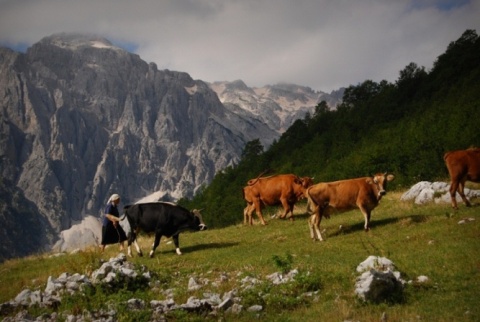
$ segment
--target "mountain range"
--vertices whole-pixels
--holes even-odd
[[[216,173],[237,163],[247,142],[257,139],[266,147],[279,137],[294,121],[314,111],[316,104],[325,100],[332,110],[342,100],[343,88],[328,94],[302,86],[291,84],[270,85],[260,88],[251,88],[241,81],[209,83],[193,79],[185,72],[159,70],[156,64],[143,61],[139,56],[116,46],[106,39],[93,35],[61,33],[45,37],[22,53],[0,47],[0,98],[1,102],[0,143],[1,199],[0,260],[22,256],[49,249],[59,240],[61,233],[89,216],[101,218],[106,200],[113,193],[121,194],[123,204],[134,203],[153,195],[158,200],[174,201],[183,197],[189,198],[212,180]]]

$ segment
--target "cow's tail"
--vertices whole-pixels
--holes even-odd
[[[265,170],[257,176],[257,178],[249,180],[247,183],[249,186],[250,184],[250,186],[255,184],[260,178],[261,177],[267,173],[272,171],[272,169],[267,169]]]
[[[120,221],[123,221],[126,217],[126,210],[132,206],[130,205],[126,205],[125,207],[124,205],[123,212],[123,216],[120,217]]]
[[[307,212],[311,215],[315,214],[317,211],[318,206],[312,198],[310,194],[310,190],[311,189],[307,188],[305,194],[307,198]]]

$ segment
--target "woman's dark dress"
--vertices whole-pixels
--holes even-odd
[[[119,243],[128,239],[125,232],[118,222],[116,229],[112,222],[105,215],[103,220],[102,231],[102,239],[101,244],[103,245]],[[110,214],[118,218],[119,214],[117,207],[112,203],[108,203],[105,209],[105,214]]]

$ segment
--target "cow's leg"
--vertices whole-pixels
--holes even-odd
[[[314,233],[314,241],[318,239],[320,241],[324,241],[324,239],[322,237],[320,229],[320,226],[322,215],[320,212],[317,212],[317,213],[311,216],[313,226],[315,233],[316,231],[316,237]]]
[[[151,250],[149,254],[149,257],[152,258],[156,249],[158,246],[160,242],[161,236],[162,236],[161,233],[157,232],[156,231],[154,242]]]
[[[314,216],[317,216],[314,214],[309,217],[308,222],[310,232],[310,236],[315,242],[316,238],[314,226]]]
[[[128,240],[127,247],[128,250],[127,253],[129,257],[133,257],[132,254],[131,250],[132,238],[133,233],[131,231],[128,236]]]
[[[466,180],[462,179],[459,183],[458,188],[458,192],[466,206],[469,207],[471,207],[471,203],[469,201],[466,197],[464,193],[464,188]]]
[[[248,225],[253,225],[253,212],[255,211],[255,207],[253,203],[251,204],[247,204],[247,205],[244,210],[244,223],[245,225],[250,224]]]
[[[139,256],[143,256],[142,250],[140,248],[137,241],[137,232],[130,232],[128,238],[128,256],[130,257],[134,257],[132,256],[131,245],[133,243],[135,245],[137,252]]]
[[[248,219],[248,213],[249,207],[248,203],[246,207],[245,207],[243,212],[244,216],[244,225],[247,225]]]
[[[139,256],[143,256],[143,253],[141,249],[138,244],[137,239],[135,239],[134,244],[137,252]]]
[[[261,201],[257,200],[255,201],[254,202],[255,209],[257,216],[258,216],[260,221],[261,221],[262,225],[266,225],[266,223],[263,217],[262,212],[262,205]]]
[[[247,218],[249,225],[253,225],[253,213],[255,210],[255,206],[252,202],[252,204],[250,204],[247,210]]]
[[[176,250],[177,255],[182,255],[182,254],[179,247],[179,234],[172,236],[172,240],[173,239]]]
[[[450,192],[452,208],[454,209],[458,209],[457,203],[456,200],[456,192],[458,188],[459,184],[459,180],[457,179],[452,178],[449,192]]]
[[[289,205],[289,210],[290,216],[286,215],[288,216],[286,217],[292,221],[294,221],[293,213],[294,207],[294,203],[290,202]]]
[[[290,211],[290,206],[288,202],[285,198],[281,198],[280,200],[283,207],[284,211],[283,215],[280,215],[281,220],[282,219],[285,219]]]
[[[370,220],[371,212],[368,208],[362,205],[358,205],[358,206],[362,213],[364,217],[365,223],[364,222],[364,227],[365,231],[368,231],[370,229],[369,224]]]
[[[322,216],[322,209],[314,202],[309,199],[309,203],[307,207],[307,211],[310,210],[311,215],[308,220],[309,227],[310,231],[310,235],[313,240],[313,241],[320,240],[318,241],[323,241],[323,240],[320,229],[320,224]]]

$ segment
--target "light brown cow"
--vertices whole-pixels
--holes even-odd
[[[313,179],[309,177],[305,177],[301,178],[293,174],[284,174],[265,177],[259,177],[248,181],[248,185],[243,188],[243,196],[247,204],[244,210],[244,223],[252,225],[253,221],[252,215],[254,210],[264,226],[266,223],[262,214],[262,209],[266,206],[282,205],[285,211],[279,218],[288,218],[292,219],[294,204],[305,196],[304,194],[306,189],[313,184]],[[290,216],[286,216],[290,213]]]
[[[457,191],[468,208],[471,204],[464,194],[465,181],[470,181],[478,183],[480,182],[480,148],[471,148],[466,150],[460,150],[447,152],[444,156],[444,160],[450,176],[451,182],[450,191],[452,207],[457,210],[456,193]]]
[[[392,181],[395,175],[384,173],[380,173],[370,177],[366,177],[330,182],[316,184],[307,189],[306,194],[308,201],[307,209],[311,210],[312,214],[309,220],[310,235],[313,240],[318,240],[323,241],[320,230],[320,224],[322,217],[329,218],[330,214],[334,212],[343,212],[357,208],[359,208],[363,215],[365,220],[364,230],[369,230],[369,225],[371,212],[378,204],[382,196],[386,194],[386,189],[387,181]]]

